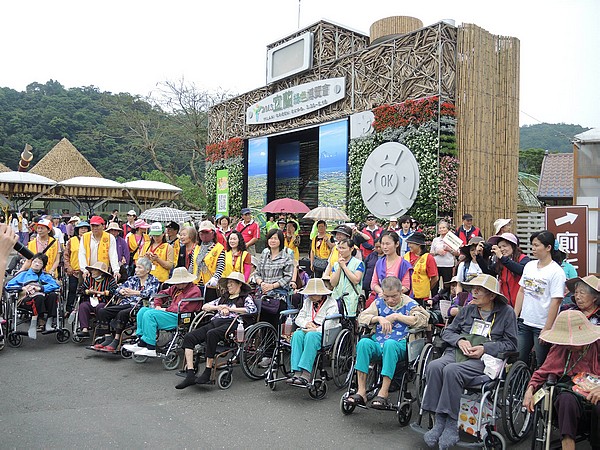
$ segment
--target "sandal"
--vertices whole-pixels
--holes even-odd
[[[285,381],[286,384],[293,385],[297,383],[298,377],[297,376],[294,376],[287,378]]]
[[[388,398],[385,398],[380,396],[376,396],[372,401],[370,406],[374,409],[381,410],[385,410],[389,409],[390,405]]]
[[[295,386],[303,387],[307,387],[310,383],[307,379],[301,376],[297,377],[295,377],[292,384]]]
[[[345,401],[348,405],[354,405],[364,407],[366,407],[366,403],[365,399],[359,394],[357,393],[348,397]]]

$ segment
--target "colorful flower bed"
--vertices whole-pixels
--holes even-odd
[[[229,206],[230,214],[234,213],[238,214],[242,207],[242,191],[244,183],[243,144],[243,140],[239,138],[233,138],[226,141],[206,146],[206,173],[205,178],[207,197],[207,212],[214,215],[216,207],[216,171],[222,169],[228,169],[229,193]]]

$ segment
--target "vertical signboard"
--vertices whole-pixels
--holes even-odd
[[[259,210],[266,206],[268,170],[268,138],[263,137],[259,138],[251,139],[248,142],[248,179],[247,206]]]
[[[348,175],[347,171],[348,137],[348,122],[345,120],[319,126],[319,183],[318,206],[330,206],[344,210],[346,209],[346,182]]]
[[[219,215],[229,216],[229,198],[228,175],[228,169],[220,169],[222,170],[217,170],[216,175],[217,180],[216,187],[216,214]]]
[[[580,277],[587,276],[588,262],[588,206],[582,206],[574,205],[572,206],[556,206],[546,207],[545,215],[546,223],[546,228],[553,233],[564,250],[568,252],[567,260],[574,266],[577,272]]]

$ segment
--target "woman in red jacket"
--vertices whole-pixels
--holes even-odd
[[[517,294],[519,290],[519,281],[523,273],[524,266],[531,260],[522,251],[519,247],[519,240],[513,233],[503,233],[502,235],[489,237],[488,243],[492,245],[492,253],[495,258],[495,262],[492,266],[492,275],[497,275],[499,279],[502,293],[508,300],[510,306],[514,307]]]

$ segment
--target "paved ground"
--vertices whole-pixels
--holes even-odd
[[[339,410],[340,391],[332,390],[324,401],[312,401],[305,391],[281,385],[277,392],[271,392],[262,381],[252,382],[245,378],[239,367],[235,369],[233,386],[224,392],[215,386],[194,386],[181,391],[174,390],[174,385],[181,379],[172,372],[166,371],[157,359],[140,365],[130,360],[98,354],[74,343],[58,344],[52,336],[41,336],[36,342],[26,339],[21,348],[5,348],[0,354],[0,448],[266,448],[363,448],[367,447],[419,449],[425,447],[420,436],[408,428],[399,427],[394,413],[361,410],[344,417]]]

